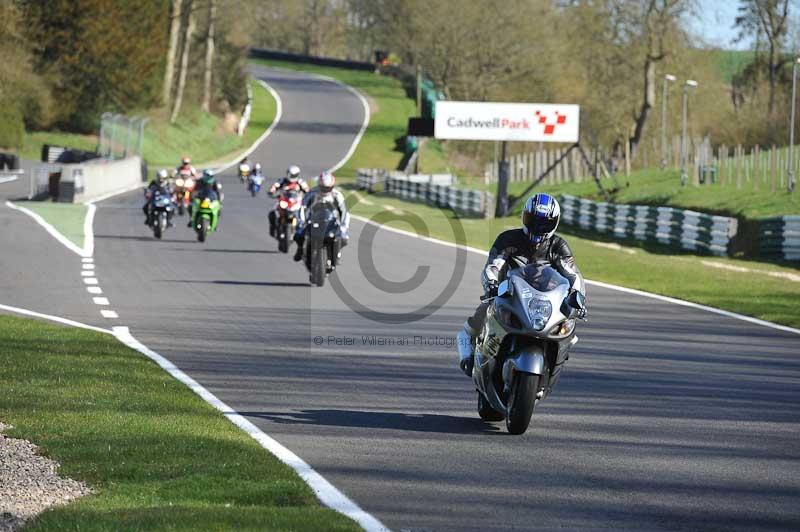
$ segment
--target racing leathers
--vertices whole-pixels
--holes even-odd
[[[344,196],[339,190],[335,188],[329,192],[323,192],[318,189],[314,189],[306,195],[303,200],[303,206],[300,211],[300,216],[299,225],[294,237],[298,247],[294,257],[294,261],[301,261],[303,254],[303,250],[305,239],[305,233],[307,222],[307,214],[313,205],[320,202],[329,202],[334,206],[339,224],[339,232],[337,236],[340,240],[342,247],[346,246],[349,240],[349,225],[350,217],[345,200]]]
[[[570,291],[580,291],[585,297],[585,286],[583,278],[577,266],[572,252],[565,239],[555,234],[536,244],[530,242],[529,237],[522,228],[506,230],[498,236],[491,248],[487,262],[481,273],[481,280],[485,293],[484,298],[495,295],[499,282],[505,278],[511,257],[523,263],[547,262],[570,282]],[[469,338],[470,345],[474,347],[475,339],[484,326],[487,310],[492,302],[491,298],[480,303],[472,316],[467,319],[464,329]],[[472,355],[461,360],[461,369],[470,376],[472,371]],[[579,317],[585,317],[585,309],[579,309],[578,313]]]

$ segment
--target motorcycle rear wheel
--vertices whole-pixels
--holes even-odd
[[[180,202],[179,201],[177,210],[179,216],[183,216],[184,212],[184,206],[182,202]]]
[[[493,422],[502,421],[505,417],[503,413],[494,410],[480,392],[477,392],[478,400],[478,413],[481,419],[485,421],[489,421]]]
[[[513,378],[508,404],[508,409],[506,417],[506,426],[508,433],[517,435],[523,434],[528,428],[534,410],[536,393],[540,376],[526,373],[516,372]]]

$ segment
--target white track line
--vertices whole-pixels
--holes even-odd
[[[800,329],[790,327],[716,308],[639,290],[587,279],[586,283],[609,289],[641,296],[713,313],[782,331],[800,335]],[[430,237],[424,237],[411,232],[379,224],[361,216],[351,214],[351,217],[367,224],[375,226],[388,231],[423,240],[448,247],[459,248],[483,256],[488,256],[488,252],[480,249],[453,243]]]
[[[5,177],[0,177],[0,184],[11,182],[18,180],[18,176],[9,176]]]
[[[322,504],[351,518],[369,532],[375,532],[388,530],[381,522],[363,510],[354,502],[336,488],[304,461],[290,450],[269,436],[244,417],[230,407],[163,356],[148,348],[133,337],[127,327],[113,327],[113,333],[121,342],[143,354],[155,362],[177,380],[183,383],[208,403],[221,412],[229,420],[244,431],[285,464],[289,466],[312,488]]]
[[[82,279],[86,285],[95,285],[99,284],[97,278],[91,277],[87,277]]]
[[[52,236],[71,251],[83,257],[87,257],[92,254],[86,252],[86,246],[82,249],[72,242],[58,231],[58,230],[46,221],[38,214],[24,207],[19,206],[9,201],[5,201],[5,205],[10,208],[26,214],[32,218]],[[86,242],[87,238],[85,234],[84,238],[84,242]],[[84,222],[84,230],[86,226]]]
[[[93,297],[93,300],[94,304],[103,306],[107,306],[110,304],[108,298],[104,297]]]
[[[62,324],[84,329],[92,330],[98,332],[108,334],[114,334],[111,330],[101,328],[85,324],[72,320],[52,315],[45,314],[17,307],[0,304],[0,310],[4,310],[10,312],[55,322]]]
[[[92,270],[83,270],[80,272],[82,277],[91,277],[96,275],[96,272]]]
[[[382,532],[390,530],[377,519],[363,510],[298,456],[262,431],[181,370],[166,358],[142,344],[132,336],[127,327],[117,326],[110,330],[92,326],[64,318],[0,304],[0,310],[43,319],[71,326],[94,331],[115,336],[120,342],[142,354],[155,362],[175,379],[184,384],[204,400],[223,414],[226,418],[253,438],[264,448],[270,452],[285,464],[291,467],[313,490],[322,504],[353,519],[368,532]]]
[[[104,318],[111,319],[115,319],[119,318],[118,314],[115,311],[111,310],[100,310],[101,314]]]
[[[98,286],[89,286],[88,285],[87,290],[90,294],[103,294],[102,289]]]
[[[264,80],[258,79],[257,82],[270,93],[275,100],[276,104],[276,114],[271,124],[265,132],[245,151],[237,155],[237,157],[214,170],[217,173],[222,172],[235,165],[245,157],[250,155],[272,132],[279,122],[282,115],[282,100],[276,91],[268,84]]]
[[[95,260],[91,257],[85,257],[81,259],[82,263],[93,263],[94,261]]]
[[[93,270],[95,269],[95,265],[92,263],[84,263],[83,262],[82,267],[84,270]]]

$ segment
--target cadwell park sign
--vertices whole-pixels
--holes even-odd
[[[572,104],[489,103],[483,102],[443,101],[436,102],[434,133],[435,138],[444,139],[507,141],[548,142],[578,143],[579,135],[580,106]]]

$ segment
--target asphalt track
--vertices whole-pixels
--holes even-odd
[[[139,340],[168,358],[237,411],[300,456],[366,510],[395,530],[548,530],[553,529],[728,530],[800,529],[800,336],[695,309],[599,287],[590,287],[591,321],[579,330],[580,339],[555,395],[537,407],[531,429],[524,436],[508,436],[499,425],[480,422],[475,411],[475,392],[456,368],[454,348],[433,343],[450,341],[477,301],[481,257],[471,253],[459,258],[455,249],[380,229],[367,247],[367,225],[354,220],[345,264],[335,275],[344,290],[371,306],[373,314],[353,312],[331,286],[309,288],[306,273],[280,252],[266,233],[266,197],[250,198],[232,175],[223,177],[226,199],[220,231],[202,245],[180,224],[156,242],[142,222],[140,193],[132,193],[99,203],[95,223],[97,276],[120,319],[101,319],[79,280],[80,261],[24,216],[0,206],[3,257],[0,302],[60,315],[100,326],[127,325]],[[283,119],[253,155],[272,177],[296,162],[310,176],[336,163],[346,153],[364,118],[361,103],[352,93],[331,82],[295,73],[256,69],[283,99]],[[424,319],[410,323],[387,323],[382,314],[414,313],[452,280],[454,265],[463,259],[465,273],[444,306]],[[405,281],[427,266],[425,281],[413,290],[376,281],[360,251],[371,251],[377,272],[391,282]],[[395,345],[368,345],[372,335]]]

